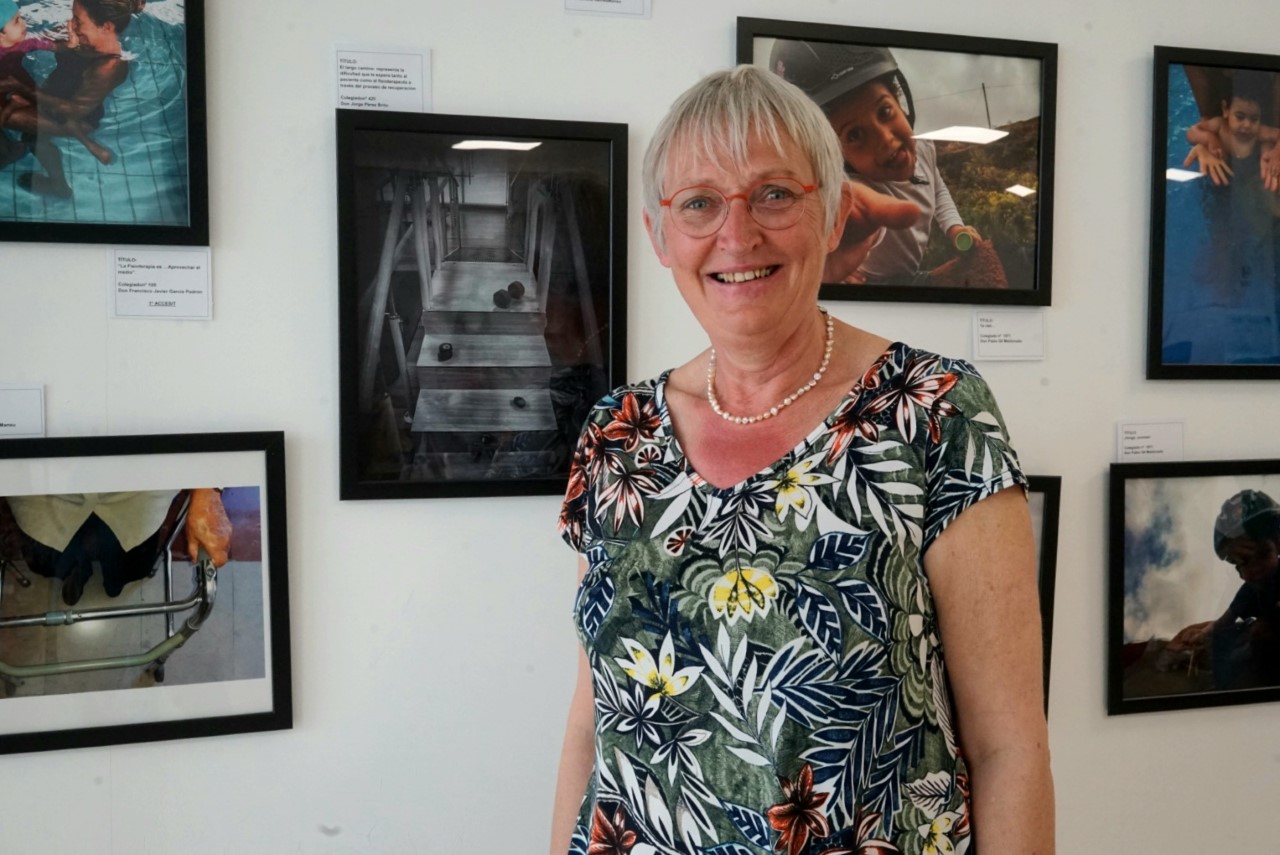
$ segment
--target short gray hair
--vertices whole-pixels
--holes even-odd
[[[836,135],[822,109],[800,89],[775,74],[751,65],[742,65],[705,76],[676,100],[657,128],[645,152],[642,171],[643,202],[660,249],[663,245],[661,201],[666,163],[674,144],[691,145],[697,153],[712,161],[724,152],[737,161],[746,161],[748,140],[757,132],[781,151],[784,136],[789,136],[808,157],[819,185],[818,196],[824,207],[824,229],[831,228],[838,210],[841,188],[845,179],[843,158]]]

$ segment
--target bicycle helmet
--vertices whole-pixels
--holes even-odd
[[[1224,502],[1214,524],[1214,550],[1219,558],[1224,559],[1227,541],[1240,538],[1262,539],[1275,537],[1280,528],[1280,506],[1267,494],[1258,490],[1246,489],[1235,494]]]
[[[900,92],[904,110],[910,124],[914,127],[915,115],[909,87],[892,53],[888,48],[837,43],[776,39],[770,54],[770,69],[802,90],[825,110],[840,98],[867,83],[882,77],[890,77]]]

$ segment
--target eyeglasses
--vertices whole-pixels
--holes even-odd
[[[761,227],[772,230],[785,229],[795,224],[803,213],[808,195],[818,188],[818,184],[806,185],[790,178],[777,177],[764,179],[743,193],[728,195],[711,186],[694,186],[681,189],[668,198],[660,200],[661,206],[669,208],[671,221],[682,234],[695,238],[707,237],[717,232],[726,220],[731,201],[735,199],[743,199],[753,220]]]

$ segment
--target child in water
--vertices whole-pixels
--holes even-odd
[[[772,71],[800,87],[823,108],[835,130],[852,180],[877,192],[915,205],[920,213],[908,227],[886,230],[854,270],[840,264],[838,248],[828,262],[823,281],[903,285],[924,284],[928,274],[920,269],[934,224],[942,229],[952,246],[966,249],[982,238],[976,229],[964,223],[938,169],[933,141],[915,139],[912,128],[914,115],[909,115],[908,85],[888,48],[778,39],[770,57]]]
[[[1213,624],[1214,679],[1218,688],[1241,688],[1280,684],[1280,508],[1270,496],[1258,490],[1246,489],[1232,496],[1223,504],[1214,526],[1214,548],[1217,556],[1234,567],[1242,582],[1229,607]]]
[[[46,174],[30,173],[19,176],[19,183],[34,192],[65,198],[72,196],[62,164],[62,154],[53,139],[60,137],[73,136],[100,162],[107,165],[115,159],[112,152],[89,137],[105,114],[104,101],[129,75],[129,62],[123,55],[120,38],[142,5],[142,0],[73,0],[67,49],[58,51],[57,65],[37,89],[12,79],[0,80],[0,97],[18,95],[28,103],[22,106],[7,105],[0,114],[0,126],[20,130]],[[7,164],[0,158],[0,168]]]
[[[33,51],[55,49],[55,43],[51,39],[28,37],[28,26],[14,0],[0,0],[0,81],[11,79],[32,88],[36,85],[23,64],[26,56]],[[5,154],[20,156],[26,149],[0,130],[0,165],[6,162]],[[30,106],[30,102],[15,93],[7,96],[0,95],[0,117],[20,106]],[[0,119],[0,128],[4,121]]]
[[[1185,133],[1192,147],[1183,164],[1189,166],[1194,162],[1209,180],[1201,183],[1201,202],[1207,239],[1195,263],[1192,280],[1182,294],[1171,291],[1166,297],[1166,342],[1185,342],[1187,360],[1208,364],[1271,363],[1280,358],[1280,328],[1277,323],[1277,257],[1274,237],[1278,198],[1264,186],[1259,161],[1262,148],[1269,148],[1280,136],[1279,130],[1263,123],[1264,105],[1269,105],[1273,86],[1272,75],[1238,70],[1223,82],[1219,115],[1204,116]]]
[[[1215,185],[1227,185],[1234,173],[1228,161],[1237,162],[1252,157],[1259,142],[1274,144],[1280,136],[1280,130],[1262,124],[1262,102],[1269,88],[1262,81],[1250,79],[1242,72],[1240,81],[1232,80],[1232,93],[1221,101],[1221,115],[1202,118],[1187,131],[1187,139],[1193,146],[1183,165],[1190,166],[1193,161],[1197,162],[1201,173],[1207,175]]]

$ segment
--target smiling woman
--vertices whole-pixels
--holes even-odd
[[[972,367],[838,322],[816,304],[826,255],[843,241],[855,251],[902,214],[902,203],[844,180],[841,152],[824,114],[795,87],[769,72],[745,66],[708,76],[679,98],[651,141],[644,164],[645,229],[712,346],[692,360],[653,379],[617,389],[596,403],[580,436],[560,517],[561,535],[581,557],[575,619],[583,646],[557,790],[551,853],[773,851],[790,853],[964,851],[977,840],[985,853],[1052,853],[1053,809],[1042,701],[1034,553],[1021,473],[990,391]]]

